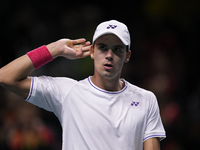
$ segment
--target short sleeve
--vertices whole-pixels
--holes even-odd
[[[157,137],[161,140],[165,138],[166,136],[166,134],[161,120],[159,108],[156,97],[155,96],[152,92],[150,98],[148,105],[147,113],[147,117],[146,128],[144,135],[143,141],[144,141],[150,138]]]
[[[62,104],[64,100],[64,99],[70,90],[77,82],[78,81],[68,78],[61,77],[59,78],[55,78],[46,76],[42,76],[40,77],[32,77],[32,81],[30,90],[28,98],[27,97],[26,101],[44,109],[52,112],[58,117],[61,115],[62,108]]]

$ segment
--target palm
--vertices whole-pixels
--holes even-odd
[[[78,39],[76,40],[66,40],[65,43],[65,52],[64,57],[68,58],[69,59],[74,59],[86,57],[90,55],[90,51],[91,45],[90,47],[90,42],[84,42],[87,40],[83,39]]]

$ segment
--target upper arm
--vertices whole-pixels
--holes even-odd
[[[19,86],[19,88],[16,88],[16,92],[14,91],[16,94],[24,98],[25,99],[28,97],[31,86],[31,77],[28,77],[22,81],[21,82]]]
[[[31,78],[28,77],[29,74],[35,69],[31,61],[27,55],[24,55],[20,57],[11,62],[2,68],[0,70],[0,86],[1,86],[7,89],[24,98],[28,98],[26,97],[28,96],[31,84]]]
[[[29,77],[26,78],[18,82],[7,84],[1,84],[2,87],[12,92],[25,99],[28,97],[31,85],[31,78]]]
[[[153,137],[155,138],[150,138],[144,141],[143,145],[144,149],[145,150],[160,150],[160,145],[159,138],[157,138]]]

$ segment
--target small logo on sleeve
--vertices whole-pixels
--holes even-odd
[[[131,106],[138,106],[139,104],[139,102],[133,102],[132,100]]]

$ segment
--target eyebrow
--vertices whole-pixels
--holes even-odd
[[[107,46],[107,45],[103,43],[99,43],[95,45],[100,45]]]
[[[113,47],[117,47],[124,48],[126,47],[122,45],[116,45]]]

